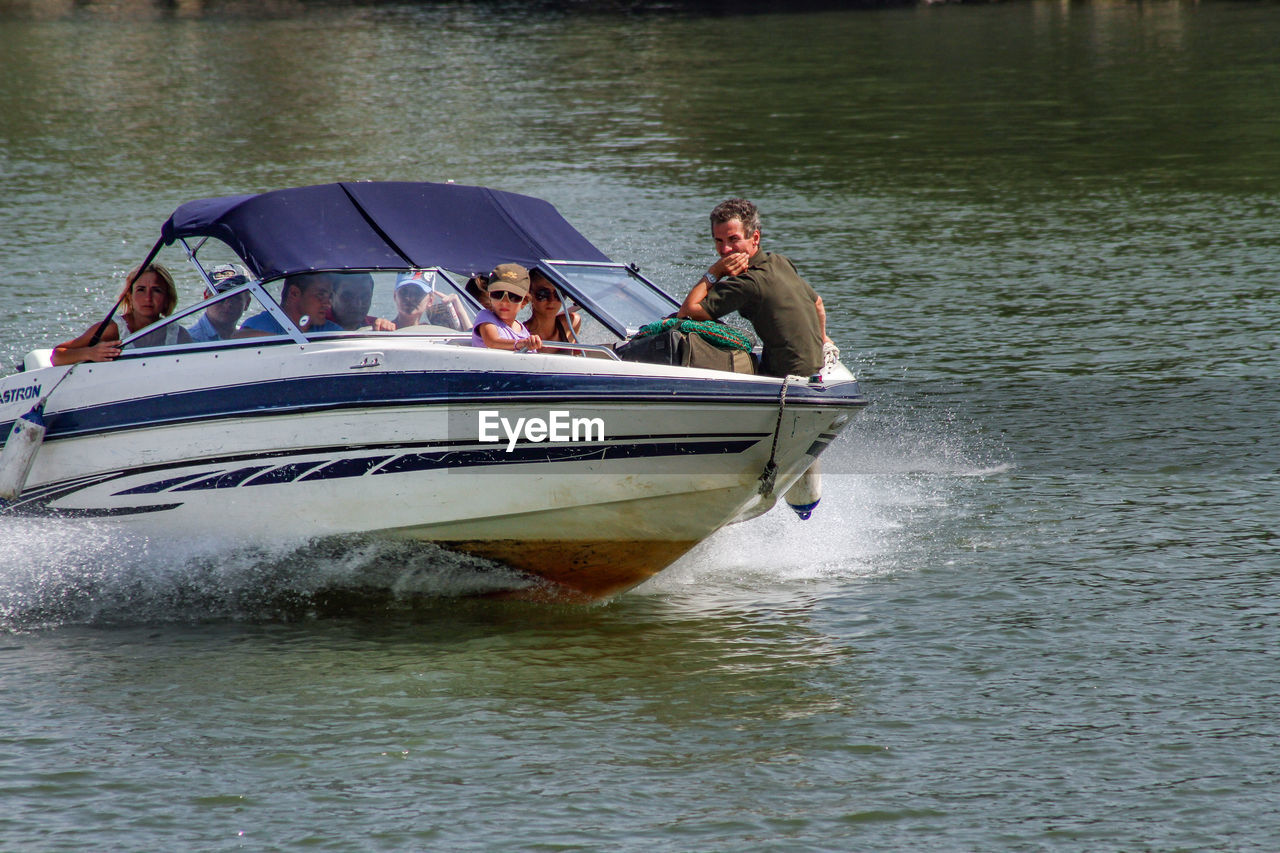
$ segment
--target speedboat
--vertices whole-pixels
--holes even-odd
[[[37,407],[44,432],[25,460],[3,464],[25,466],[0,514],[78,519],[171,535],[232,531],[240,541],[365,534],[426,542],[516,569],[549,595],[585,601],[609,598],[647,580],[719,528],[760,515],[811,473],[817,457],[866,403],[853,374],[836,360],[813,377],[775,377],[619,359],[615,349],[647,324],[673,314],[680,302],[628,265],[609,260],[545,201],[515,193],[453,184],[355,181],[188,202],[171,214],[147,260],[177,258],[186,306],[124,339],[119,359],[53,367],[48,349],[28,353],[20,371],[0,381],[0,436],[10,436],[4,455]],[[539,269],[583,318],[576,342],[517,354],[471,346],[470,324],[481,307],[466,289],[467,278],[504,262]],[[355,328],[293,321],[280,305],[285,280],[314,272],[373,288]],[[396,316],[395,287],[413,277],[448,312],[389,332],[374,320]],[[195,339],[202,320],[258,314],[273,318],[279,333]],[[209,271],[229,262],[247,273],[220,291]]]

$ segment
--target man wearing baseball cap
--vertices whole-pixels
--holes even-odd
[[[239,320],[249,305],[250,295],[247,290],[221,300],[209,306],[200,318],[188,331],[195,342],[206,342],[233,338]],[[211,299],[217,293],[222,293],[249,281],[249,275],[244,267],[233,264],[225,264],[214,267],[209,274],[213,290],[206,286],[203,299]]]

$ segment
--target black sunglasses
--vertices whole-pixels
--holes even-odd
[[[538,301],[560,301],[555,291],[550,289],[540,289],[534,292],[534,298]]]

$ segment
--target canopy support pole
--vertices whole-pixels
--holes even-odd
[[[104,319],[99,325],[88,344],[89,348],[95,346],[100,342],[106,327],[112,320],[117,310],[123,302],[128,289],[132,285],[132,281],[126,280],[125,292],[117,300]],[[139,268],[139,275],[152,263],[164,244],[163,236],[152,248]]]

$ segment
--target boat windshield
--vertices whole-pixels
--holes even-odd
[[[284,308],[286,287],[300,289],[300,293],[290,296],[291,307],[298,306],[310,320],[308,334],[366,331],[395,331],[413,334],[453,335],[470,332],[479,305],[467,294],[460,279],[437,268],[361,272],[349,271],[300,274],[266,283],[265,289]]]
[[[570,291],[594,314],[607,321],[612,320],[613,331],[622,338],[634,334],[641,326],[663,318],[680,307],[677,301],[638,274],[634,269],[621,264],[589,263],[562,261],[545,261],[546,265],[568,285]]]
[[[139,334],[133,335],[121,346],[125,354],[132,354],[136,351],[181,345],[209,345],[232,340],[240,329],[242,321],[249,317],[267,313],[264,305],[248,286],[233,286],[223,292],[180,311],[163,322],[154,324]]]
[[[437,267],[376,270],[338,270],[298,273],[261,283],[240,275],[241,283],[208,298],[196,300],[124,345],[129,355],[141,349],[152,353],[173,347],[238,345],[250,338],[302,341],[290,318],[295,318],[307,339],[370,332],[457,338],[470,335],[482,303],[466,289],[467,276]],[[573,316],[577,343],[610,346],[634,333],[641,326],[672,313],[680,304],[627,266],[605,262],[546,261],[541,265],[564,294],[563,305]],[[180,282],[180,293],[208,296],[210,289],[202,281]],[[523,322],[531,319],[533,303],[522,306],[517,318]]]

